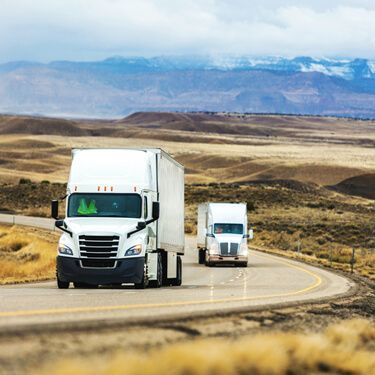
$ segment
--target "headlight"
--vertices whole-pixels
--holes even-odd
[[[60,254],[69,255],[73,255],[73,253],[72,249],[65,245],[61,244],[59,244],[58,247],[58,253]]]
[[[218,254],[219,252],[219,247],[217,242],[213,242],[210,247],[209,252],[211,254]]]
[[[240,246],[240,253],[243,255],[247,255],[248,251],[248,248],[246,240],[245,242],[242,242]]]
[[[133,246],[126,251],[125,256],[130,256],[139,255],[142,251],[142,244],[138,244],[134,246]]]

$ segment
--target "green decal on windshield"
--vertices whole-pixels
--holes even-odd
[[[83,215],[97,214],[97,211],[96,204],[95,200],[90,200],[89,206],[87,206],[87,204],[86,199],[82,198],[81,200],[80,198],[80,203],[79,207],[77,211],[78,214]]]

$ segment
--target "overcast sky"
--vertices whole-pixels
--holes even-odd
[[[202,0],[0,0],[0,61],[23,60],[47,61],[64,59],[75,60],[96,60],[115,55],[132,56],[150,56],[170,54],[230,54],[294,56],[307,55],[318,57],[362,57],[375,58],[375,0]]]

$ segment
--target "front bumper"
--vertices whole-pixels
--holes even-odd
[[[208,261],[212,263],[226,263],[230,264],[241,263],[247,263],[248,261],[248,257],[246,256],[241,255],[235,256],[230,256],[212,255],[208,255],[207,258]]]
[[[57,256],[57,273],[58,277],[61,281],[70,282],[84,283],[98,285],[128,283],[141,283],[144,271],[144,264],[145,258],[143,257],[118,259],[116,268],[82,268],[79,258],[74,258]]]

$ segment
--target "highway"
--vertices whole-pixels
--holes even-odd
[[[179,287],[165,287],[158,289],[135,290],[130,285],[119,288],[79,289],[58,290],[54,281],[28,284],[0,286],[0,329],[47,324],[52,323],[58,324],[107,320],[133,321],[182,316],[192,316],[196,314],[211,314],[224,311],[251,309],[272,305],[297,303],[313,300],[318,301],[347,293],[353,285],[351,281],[334,273],[298,262],[250,250],[249,268],[224,267],[208,268],[198,264],[194,237],[186,237],[186,253],[183,259],[183,285]],[[33,220],[33,225],[38,225],[37,220]]]

